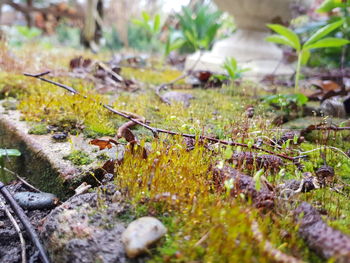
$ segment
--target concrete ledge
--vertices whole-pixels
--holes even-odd
[[[58,143],[53,141],[50,134],[46,135],[32,135],[28,134],[30,127],[26,121],[20,121],[21,113],[15,110],[8,111],[3,108],[0,101],[0,148],[15,148],[22,152],[22,157],[11,158],[10,162],[6,162],[7,166],[26,178],[34,185],[43,191],[51,192],[62,198],[68,197],[82,180],[90,182],[85,179],[96,180],[86,171],[96,171],[95,167],[101,167],[102,161],[97,161],[96,155],[103,153],[103,151],[97,151],[97,147],[88,144],[88,140],[85,140],[82,135],[76,136],[72,136],[68,142],[62,142]],[[82,150],[88,153],[92,159],[95,160],[91,165],[75,166],[69,161],[62,158],[70,153],[73,149]],[[114,158],[118,157],[122,159],[123,150],[117,147],[113,152],[104,152]]]

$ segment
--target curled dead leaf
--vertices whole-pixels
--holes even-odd
[[[115,140],[111,139],[106,140],[102,139],[96,139],[92,140],[88,143],[94,145],[99,146],[99,150],[102,150],[107,148],[108,149],[112,148],[113,146],[112,144],[118,145],[118,144]]]

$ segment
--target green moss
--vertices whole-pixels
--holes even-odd
[[[29,129],[28,133],[31,134],[40,135],[44,135],[49,133],[49,131],[46,124],[44,123],[38,123],[40,124],[36,124]]]
[[[265,238],[282,251],[308,262],[324,262],[313,253],[299,236],[291,213],[300,201],[307,201],[320,208],[325,208],[328,216],[324,218],[334,227],[348,234],[350,210],[348,203],[350,189],[344,182],[350,185],[350,163],[348,158],[336,151],[322,148],[327,164],[335,168],[336,176],[335,184],[341,185],[342,194],[336,193],[328,188],[294,196],[295,202],[280,204],[277,213],[260,213],[250,204],[237,198],[230,198],[227,194],[216,191],[212,184],[212,175],[209,168],[217,161],[229,158],[233,151],[245,149],[236,146],[229,150],[212,144],[209,151],[202,143],[198,143],[193,151],[187,151],[183,138],[173,137],[162,134],[156,141],[150,131],[136,125],[132,131],[140,139],[142,144],[149,141],[152,149],[147,159],[143,159],[136,148],[133,155],[127,150],[122,164],[117,167],[118,176],[116,182],[133,209],[118,217],[127,223],[138,217],[147,215],[156,216],[166,225],[168,232],[158,245],[151,250],[153,257],[150,262],[269,262],[273,261],[264,251],[263,246],[252,237],[251,221],[256,219]],[[280,136],[283,131],[276,131],[271,122],[276,113],[255,98],[267,92],[258,89],[253,83],[226,86],[221,89],[190,89],[180,91],[191,93],[195,98],[187,109],[180,103],[164,104],[155,94],[152,86],[168,82],[179,76],[180,72],[173,70],[160,71],[147,69],[133,69],[123,68],[122,75],[126,78],[136,79],[144,83],[138,92],[130,93],[120,92],[116,98],[98,94],[92,85],[81,80],[75,80],[67,77],[57,80],[75,88],[88,97],[74,96],[59,88],[45,83],[26,79],[18,75],[11,75],[6,81],[0,78],[0,86],[8,90],[11,85],[21,91],[14,94],[20,99],[19,108],[26,120],[45,123],[56,126],[61,130],[79,133],[83,132],[86,137],[114,136],[118,128],[127,121],[103,109],[99,103],[111,104],[117,109],[135,113],[146,118],[153,126],[180,132],[209,135],[217,138],[245,143],[253,143],[262,138],[274,140]],[[337,147],[344,152],[350,148],[350,136],[348,132],[313,132],[301,146],[281,150],[264,143],[262,147],[277,152],[293,155],[319,148],[326,144]],[[286,161],[285,175],[267,172],[266,177],[277,185],[287,179],[300,179],[302,175],[290,162]],[[320,149],[307,153],[309,158],[301,161],[305,167],[304,171],[314,173],[315,169],[324,164]],[[77,165],[84,165],[93,162],[85,152],[75,150],[65,158]],[[304,128],[309,124],[314,124],[321,120],[316,118],[304,118],[288,124],[292,128]],[[247,105],[254,105],[256,115],[251,119],[247,119],[245,112]],[[243,172],[253,176],[257,169],[253,167]],[[291,91],[278,89],[278,93],[285,94]],[[69,64],[56,58],[55,63]],[[100,159],[106,159],[107,155],[100,155]]]
[[[27,88],[32,85],[33,81],[24,76],[21,74],[13,73],[9,73],[0,71],[0,99],[3,99],[7,97],[17,97],[27,92]]]
[[[123,76],[130,79],[136,79],[145,83],[149,84],[153,84],[157,85],[167,83],[179,77],[182,73],[178,71],[170,69],[163,70],[151,69],[141,69],[127,68],[123,68],[122,73]]]
[[[70,161],[75,165],[81,166],[82,165],[87,165],[93,162],[93,161],[89,156],[88,154],[82,151],[78,150],[73,150],[69,155],[64,157],[65,160],[69,160]]]

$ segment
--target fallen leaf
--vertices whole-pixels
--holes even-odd
[[[115,164],[116,166],[116,160],[111,159],[107,161],[106,161],[102,167],[102,169],[103,169],[108,173],[114,174]]]
[[[118,144],[115,140],[111,139],[106,140],[100,139],[96,139],[92,140],[88,143],[94,145],[99,146],[99,150],[102,150],[107,148],[109,149],[113,147],[112,143],[116,145],[118,145]]]

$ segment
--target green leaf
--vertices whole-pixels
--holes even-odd
[[[264,173],[264,169],[261,169],[257,172],[256,172],[253,178],[253,179],[255,183],[255,187],[257,191],[260,191],[261,187],[261,177]]]
[[[158,14],[156,15],[155,15],[154,19],[154,23],[153,27],[154,33],[158,33],[158,32],[160,29],[160,22],[161,24],[160,15]]]
[[[311,55],[311,53],[309,49],[303,49],[300,55],[302,56],[301,59],[301,61],[302,65],[306,65]]]
[[[0,149],[0,157],[9,156],[19,156],[21,155],[20,151],[19,151],[16,149]]]
[[[184,33],[189,42],[192,44],[195,49],[197,49],[198,46],[197,39],[192,33],[193,32],[187,31],[184,32]]]
[[[344,24],[344,20],[340,20],[333,23],[327,25],[323,27],[317,31],[310,37],[308,41],[306,41],[303,47],[305,48],[309,48],[310,45],[316,42],[330,33]]]
[[[142,16],[145,22],[149,22],[150,18],[150,15],[146,12],[142,12]]]
[[[268,24],[267,26],[274,31],[280,35],[284,37],[289,40],[289,41],[292,45],[292,47],[298,51],[299,51],[301,47],[300,40],[297,34],[288,28],[284,26],[276,24]]]
[[[232,156],[234,152],[233,151],[231,147],[227,147],[224,153],[224,158],[226,159],[230,159]]]
[[[295,48],[293,43],[285,37],[280,35],[271,35],[273,36],[269,36],[264,40],[278,44],[286,45],[291,47],[294,48]]]
[[[335,5],[334,0],[325,0],[316,11],[316,12],[320,13],[324,13],[332,11],[335,7]]]
[[[340,7],[347,7],[345,2],[344,4],[342,0],[325,0],[316,11],[316,12],[321,13],[326,13],[330,12],[334,9]]]
[[[321,48],[334,47],[338,47],[349,44],[350,42],[350,41],[345,39],[340,38],[328,37],[330,38],[326,38],[319,40],[316,42],[307,46],[307,49],[314,49]]]
[[[141,27],[144,27],[145,26],[144,21],[143,21],[136,19],[132,19],[131,21],[132,23]]]
[[[306,104],[308,101],[309,100],[307,96],[301,93],[297,93],[299,94],[294,94],[296,102],[297,102],[297,104],[301,106]]]

